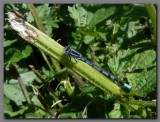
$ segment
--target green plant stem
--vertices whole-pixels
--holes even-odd
[[[153,32],[153,41],[155,45],[156,43],[156,31],[157,33],[156,28],[156,24],[157,26],[156,21],[156,10],[154,6],[154,4],[145,4],[146,9],[152,22]]]
[[[38,13],[35,8],[33,4],[27,4],[27,6],[31,12],[33,16],[33,17],[35,20],[36,24],[39,29],[40,30],[45,33],[45,29],[38,15]]]
[[[60,64],[57,62],[58,61],[52,58],[51,59],[52,63],[54,66],[56,72],[62,71],[61,70]]]
[[[119,87],[115,84],[100,73],[85,63],[81,61],[79,61],[76,63],[74,59],[70,60],[64,53],[64,47],[63,47],[55,41],[37,29],[28,23],[25,23],[36,32],[38,36],[39,37],[35,40],[31,38],[29,42],[38,48],[42,50],[48,54],[52,57],[59,61],[67,67],[73,71],[78,73],[80,75],[88,80],[92,83],[94,84],[103,90],[107,92],[110,92],[118,97],[122,96],[123,93],[125,95],[126,93],[122,91],[120,87]]]
[[[38,15],[38,13],[35,8],[33,4],[27,4],[27,5],[33,16],[35,20],[36,24],[39,29],[40,30],[45,33],[45,29]],[[51,71],[53,71],[53,70],[49,61],[46,55],[40,50],[41,53],[43,57]]]
[[[46,55],[44,54],[46,53],[44,53],[40,50],[41,53],[49,68],[52,72],[54,71]]]
[[[129,101],[125,101],[126,104],[136,105],[145,106],[152,107],[156,107],[156,101],[145,101],[135,100],[131,100]]]
[[[76,73],[69,69],[67,69],[67,70],[74,80],[78,85],[81,89],[85,84],[81,77]]]

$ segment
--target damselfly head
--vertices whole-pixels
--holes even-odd
[[[69,54],[69,53],[71,50],[71,46],[69,44],[66,48],[65,46],[65,53],[68,54]]]

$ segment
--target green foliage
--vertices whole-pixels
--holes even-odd
[[[32,49],[30,45],[28,45],[23,49],[18,47],[16,48],[11,48],[13,47],[7,48],[8,47],[12,45],[12,44],[16,42],[16,40],[13,40],[13,42],[9,40],[8,40],[4,42],[4,44],[6,48],[5,47],[6,51],[5,49],[5,54],[6,58],[5,59],[5,63],[7,66],[11,64],[13,62],[17,62],[21,60],[30,56],[32,52]]]
[[[4,86],[4,95],[8,98],[16,103],[16,105],[22,105],[22,102],[26,101],[25,100],[24,96],[23,95],[22,91],[19,85],[20,84],[9,85],[11,84],[7,84],[5,85]]]
[[[4,85],[4,117],[7,118],[69,118],[148,118],[156,118],[156,108],[155,104],[156,98],[156,46],[153,42],[153,24],[149,17],[144,4],[85,4],[35,4],[35,8],[46,31],[45,33],[56,40],[61,39],[58,43],[65,46],[69,44],[85,57],[112,74],[132,86],[132,91],[126,95],[122,94],[122,98],[118,98],[110,93],[103,92],[103,91],[76,74],[72,74],[61,65],[55,66],[55,62],[52,58],[48,56],[42,58],[40,51],[33,47],[27,42],[20,38],[14,30],[10,28],[7,20],[4,20],[4,66],[5,70]],[[4,11],[7,12],[13,9],[19,10],[22,14],[28,12],[26,19],[27,21],[36,27],[36,22],[26,4],[5,4]],[[27,100],[24,92],[20,86],[19,81],[14,72],[18,72],[26,88],[31,104]],[[40,74],[41,78],[27,67],[32,64]],[[39,91],[40,95],[36,96],[32,89],[31,84]],[[17,67],[16,71],[12,69],[12,63],[16,63]],[[79,86],[78,82],[86,85]],[[45,80],[49,87],[44,84]],[[49,61],[51,65],[47,66]],[[49,69],[50,66],[54,70]],[[67,89],[71,89],[72,93]],[[136,104],[133,100],[137,100]],[[45,59],[48,58],[48,63]]]
[[[130,81],[133,87],[137,90],[139,95],[142,97],[146,97],[147,95],[148,94],[153,91],[155,90],[156,82],[155,83],[156,79],[156,76],[155,71],[156,73],[156,68],[155,68],[151,70],[146,71],[148,70],[146,69],[145,68],[142,72],[138,73],[128,73],[126,77],[128,78],[128,81]]]
[[[114,105],[114,109],[110,112],[109,117],[112,118],[123,118],[123,114],[121,113],[126,109],[122,109],[121,111],[121,105],[117,103]]]
[[[36,8],[36,9],[41,20],[46,30],[45,30],[47,34],[47,35],[52,36],[53,36],[53,32],[52,34],[53,28],[57,28],[59,27],[58,24],[59,20],[55,17],[57,16],[56,13],[57,13],[55,8],[53,7],[49,7],[49,4],[45,4],[43,5],[38,6],[38,4]],[[29,13],[29,15],[27,17],[27,21],[31,23],[34,23],[34,19],[31,13]]]

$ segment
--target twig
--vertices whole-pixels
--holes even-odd
[[[22,79],[17,70],[17,67],[16,63],[12,63],[13,67],[17,77],[18,82],[20,86],[25,97],[28,104],[31,105],[31,101],[28,94],[25,84],[24,84]]]

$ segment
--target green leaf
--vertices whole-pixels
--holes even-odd
[[[122,112],[121,112],[120,108],[120,104],[119,103],[115,103],[114,105],[114,109],[109,113],[109,118],[123,118]]]
[[[85,44],[90,44],[94,39],[94,37],[92,36],[87,36],[87,34],[84,38],[84,40],[83,40]]]
[[[77,4],[72,7],[68,7],[68,9],[70,13],[70,15],[74,20],[78,28],[79,27],[85,27],[94,28],[92,27],[99,23],[103,21],[113,14],[114,14],[116,10],[115,6],[109,6],[109,8],[100,8],[93,12],[93,10],[92,12],[93,8],[92,6],[88,6],[86,5],[85,7],[80,4]]]
[[[115,23],[114,26],[113,31],[113,35],[117,33],[120,25],[117,23]]]
[[[9,113],[13,111],[11,105],[10,104],[10,100],[6,97],[4,97],[3,105],[4,107],[4,114],[7,113]]]
[[[20,110],[16,111],[9,111],[5,110],[4,113],[5,114],[9,114],[10,117],[15,117],[15,116],[24,114],[25,111],[28,110],[28,106],[22,106],[22,108]]]
[[[154,66],[156,66],[156,54],[154,50],[148,50],[144,51],[145,52],[135,54],[130,61],[129,63],[128,61],[129,67],[129,71],[131,71],[139,69],[148,68]]]
[[[63,113],[58,117],[63,118],[77,118],[77,114],[74,112],[66,112],[68,113]]]
[[[113,56],[113,58],[110,58],[108,61],[108,65],[110,69],[114,75],[119,75],[124,73],[122,72],[125,72],[127,70],[128,66],[128,62],[130,62],[130,58],[132,54],[133,55],[137,50],[137,49],[132,50],[128,49],[126,50],[122,50],[118,52],[118,54]]]
[[[136,89],[138,93],[139,96],[144,97],[149,93],[153,91],[154,89],[155,91],[156,83],[156,68],[154,68],[151,70],[144,69],[141,73],[127,73],[126,76],[132,87]]]
[[[96,5],[97,4],[93,5],[87,4],[85,5],[81,4],[77,4],[70,7],[68,7],[68,10],[70,15],[73,19],[75,22],[76,27],[79,27],[76,29],[80,31],[80,33],[81,33],[88,36],[92,36],[97,39],[102,39],[106,41],[107,40],[106,35],[111,31],[111,28],[109,32],[109,28],[106,23],[107,19],[111,16],[115,16],[114,15],[118,9],[120,8],[114,5],[100,5],[102,4]],[[111,25],[112,27],[112,24]]]
[[[77,5],[73,5],[73,7],[68,7],[68,11],[70,12],[70,15],[74,20],[77,27],[82,27],[80,26],[85,27],[87,23],[86,24],[87,19],[86,21],[87,17],[87,13],[85,9],[79,4],[75,4]]]
[[[4,48],[7,47],[11,46],[11,45],[17,41],[17,39],[13,39],[15,40],[5,40],[4,43]]]
[[[116,12],[116,7],[115,6],[111,6],[107,8],[103,8],[99,9],[94,13],[92,13],[92,17],[91,18],[89,23],[88,21],[89,25],[88,23],[89,27],[92,27],[99,23],[103,21]]]
[[[53,78],[54,72],[53,72],[49,70],[44,67],[42,67],[41,71],[42,69],[42,74],[44,74],[44,79],[48,79]]]
[[[5,53],[5,55],[9,57],[10,59],[9,58],[10,62],[17,62],[21,60],[23,56],[22,52],[20,50],[13,48],[8,49]]]
[[[156,54],[154,50],[150,50],[144,51],[140,53],[136,53],[137,51],[137,49],[131,49],[133,50],[128,49],[127,50],[123,50],[118,52],[117,57],[116,55],[112,58],[109,59],[108,62],[109,67],[113,73],[113,74],[118,75],[122,74],[127,71],[132,72],[139,69],[149,68],[156,65]]]
[[[5,55],[5,57],[10,58],[8,59],[9,61],[7,62],[17,62],[21,60],[30,56],[32,52],[32,50],[31,46],[27,45],[24,50],[20,50],[15,48],[8,48],[10,49],[6,50]]]
[[[55,8],[53,7],[51,8],[50,9],[50,13],[47,14],[46,17],[42,18],[41,20],[43,23],[46,29],[46,32],[50,37],[53,36],[53,28],[57,28],[60,26],[58,24],[59,20],[57,18],[58,14],[57,16],[57,12]]]
[[[23,105],[22,102],[26,101],[26,100],[20,87],[19,84],[15,84],[11,85],[8,84],[4,84],[4,95],[8,98],[13,101],[19,106],[19,105]]]
[[[31,46],[29,45],[27,45],[24,50],[22,50],[23,59],[24,58],[26,58],[30,56],[33,51]]]
[[[46,117],[46,112],[45,112],[40,109],[37,110],[33,113],[29,113],[25,114],[25,117],[28,118],[44,118],[45,115]]]
[[[28,86],[29,85],[33,82],[36,77],[36,76],[32,71],[28,71],[30,72],[22,73],[20,75],[21,77],[24,83],[24,84]]]

